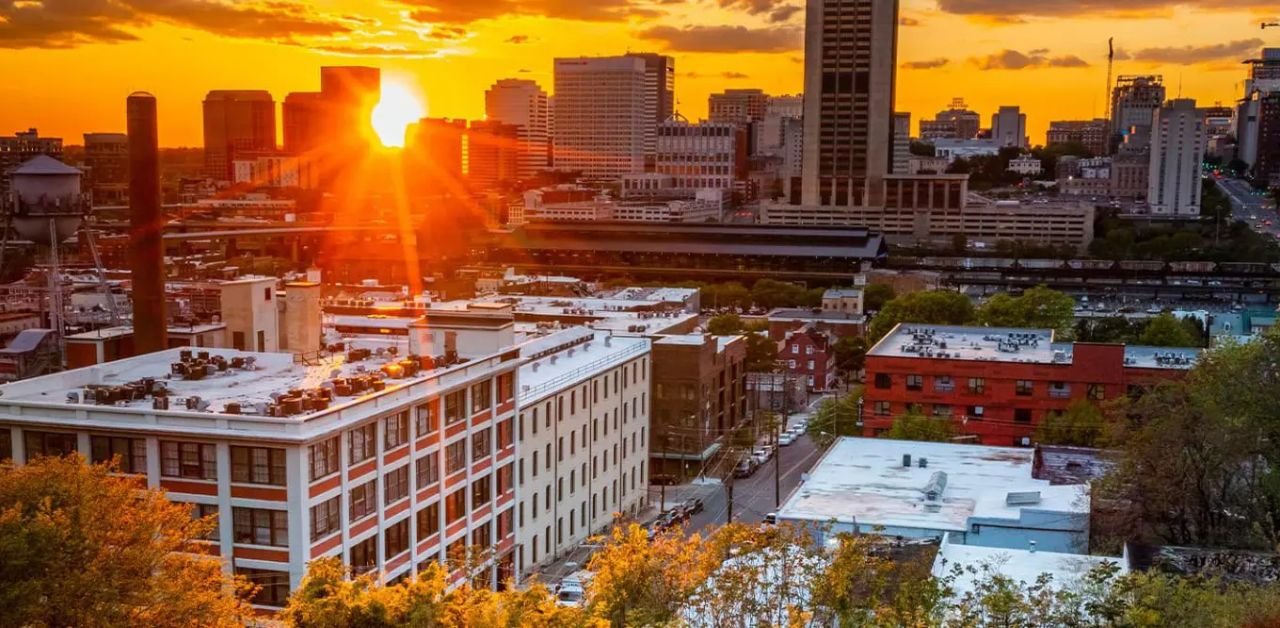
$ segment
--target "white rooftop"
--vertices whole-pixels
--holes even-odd
[[[952,577],[950,584],[954,599],[958,599],[975,590],[975,586],[988,572],[1001,575],[1026,585],[1034,585],[1043,574],[1050,576],[1054,588],[1071,587],[1093,569],[1109,563],[1119,567],[1119,573],[1128,572],[1126,562],[1123,558],[1078,554],[1047,552],[1038,550],[998,548],[953,543],[945,537],[935,558],[932,574],[936,578]]]
[[[1010,492],[1039,492],[1039,502],[1026,507],[1041,511],[1088,513],[1088,496],[1084,486],[1051,486],[1049,482],[1032,478],[1033,450],[961,444],[891,440],[878,438],[839,438],[777,512],[779,519],[855,523],[860,526],[882,526],[938,531],[965,531],[969,517],[1018,519],[1023,506],[1006,504]],[[937,501],[927,503],[924,489],[938,471],[946,474],[946,484]],[[904,453],[911,456],[911,467],[903,466]],[[927,467],[918,465],[921,458],[927,460]]]
[[[852,298],[861,296],[863,290],[855,288],[832,288],[823,292],[823,299]]]
[[[615,336],[581,327],[574,327],[534,339],[520,346],[521,357],[529,360],[520,366],[517,381],[519,385],[518,400],[522,404],[535,402],[547,394],[560,390],[579,381],[591,378],[649,351],[650,339],[637,336]]]

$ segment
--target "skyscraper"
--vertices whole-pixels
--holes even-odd
[[[554,165],[557,169],[580,171],[589,179],[617,180],[624,174],[644,172],[656,148],[656,112],[662,108],[658,101],[661,91],[654,86],[655,76],[642,55],[628,55],[616,57],[555,58],[555,94]]]
[[[203,103],[203,121],[205,164],[205,175],[218,181],[230,181],[234,178],[232,162],[236,159],[247,156],[256,156],[273,152],[276,146],[275,104],[270,94],[262,90],[215,90],[208,93]]]
[[[721,93],[710,94],[708,98],[708,120],[712,122],[727,122],[741,124],[746,124],[759,122],[764,119],[770,100],[769,96],[760,89],[728,89]]]
[[[501,79],[485,92],[486,120],[515,126],[518,140],[518,162],[515,176],[521,179],[528,179],[550,166],[550,128],[548,95],[535,81],[519,79]]]
[[[321,92],[294,92],[287,95],[282,105],[283,151],[291,155],[303,155],[314,149],[323,141],[324,115],[324,101]]]
[[[675,113],[674,89],[675,85],[675,62],[673,57],[654,53],[628,53],[624,56],[643,60],[645,65],[645,71],[655,103],[654,118],[655,126],[671,118]]]
[[[1238,141],[1237,156],[1252,167],[1254,173],[1262,182],[1280,174],[1280,136],[1276,135],[1276,130],[1280,125],[1280,120],[1275,119],[1280,113],[1276,108],[1276,99],[1280,97],[1280,48],[1264,48],[1260,57],[1244,61],[1250,68],[1248,79],[1244,83],[1244,94],[1238,105],[1236,116],[1236,136]],[[1264,120],[1271,131],[1269,139],[1263,132]],[[1257,167],[1260,161],[1268,161],[1261,168]]]
[[[1027,148],[1028,142],[1026,130],[1026,115],[1020,112],[1019,106],[1001,106],[992,117],[992,137],[998,147],[1008,147]]]
[[[1122,141],[1136,127],[1139,136],[1150,131],[1155,111],[1165,103],[1166,91],[1160,75],[1123,75],[1118,77],[1112,96],[1112,107],[1111,132],[1115,141]]]
[[[892,167],[893,124],[898,0],[813,0],[806,3],[804,149],[802,200],[803,205],[865,206],[881,204],[883,178]]]
[[[407,168],[406,177],[410,188],[416,195],[461,195],[465,189],[463,178],[467,121],[460,119],[436,118],[424,118],[407,128],[404,157]]]
[[[1206,142],[1203,117],[1193,99],[1174,99],[1155,112],[1150,141],[1150,170],[1148,202],[1154,215],[1197,217],[1200,212],[1201,190],[1201,164]]]
[[[504,183],[510,183],[517,179],[517,173],[522,144],[519,138],[521,128],[516,125],[495,121],[472,121],[467,136],[467,178],[472,188],[480,191],[491,190]]]
[[[892,174],[907,174],[910,158],[910,142],[911,114],[907,112],[899,112],[894,114],[894,130],[893,163]]]

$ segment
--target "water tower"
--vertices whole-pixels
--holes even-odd
[[[0,246],[0,261],[11,229],[18,238],[33,242],[37,248],[47,253],[48,297],[47,301],[50,327],[57,336],[60,344],[64,329],[64,300],[58,254],[58,244],[73,236],[80,228],[91,208],[89,197],[81,192],[81,171],[46,155],[38,155],[8,172],[11,179],[9,198],[0,200],[6,225],[4,241]]]

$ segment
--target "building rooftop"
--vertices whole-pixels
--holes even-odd
[[[646,338],[634,336],[616,336],[582,327],[576,327],[557,332],[528,341],[520,346],[520,356],[528,360],[520,367],[518,379],[520,390],[517,396],[521,404],[533,403],[550,393],[599,374],[649,351],[650,341]]]
[[[988,572],[1001,575],[1024,585],[1034,585],[1042,575],[1048,575],[1054,588],[1071,587],[1095,568],[1108,564],[1119,566],[1120,574],[1128,571],[1123,558],[1076,554],[989,547],[954,543],[947,536],[939,549],[932,568],[932,575],[938,578],[953,576],[950,586],[954,600],[975,592],[976,585]]]
[[[9,175],[82,175],[82,171],[77,168],[68,165],[50,156],[41,154],[30,159],[8,172]]]
[[[916,358],[1070,365],[1073,360],[1075,344],[1054,342],[1053,330],[965,326],[951,326],[902,323],[895,327],[867,353],[873,356]],[[1129,345],[1124,347],[1124,366],[1139,368],[1189,369],[1197,362],[1202,350],[1187,348],[1170,348]]]
[[[1032,477],[1033,450],[946,443],[906,441],[872,438],[839,438],[777,512],[780,519],[854,523],[860,526],[878,526],[948,531],[967,531],[969,517],[1017,520],[1023,508],[1054,512],[1089,512],[1087,486],[1055,486]],[[927,500],[925,490],[938,472],[945,473],[945,488],[934,502]],[[1011,494],[1024,494],[1037,498],[1029,504],[1010,503]],[[903,466],[905,455],[911,455],[911,466]]]
[[[857,288],[833,288],[825,290],[822,296],[823,299],[856,298],[861,296],[863,291]]]
[[[857,323],[865,322],[866,316],[843,311],[805,308],[779,308],[769,312],[766,317],[770,320],[783,321],[787,320],[818,321]]]

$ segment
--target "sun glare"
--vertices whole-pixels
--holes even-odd
[[[372,125],[382,145],[388,147],[403,147],[406,127],[425,116],[425,109],[417,94],[403,83],[383,82],[380,100],[372,111]]]

